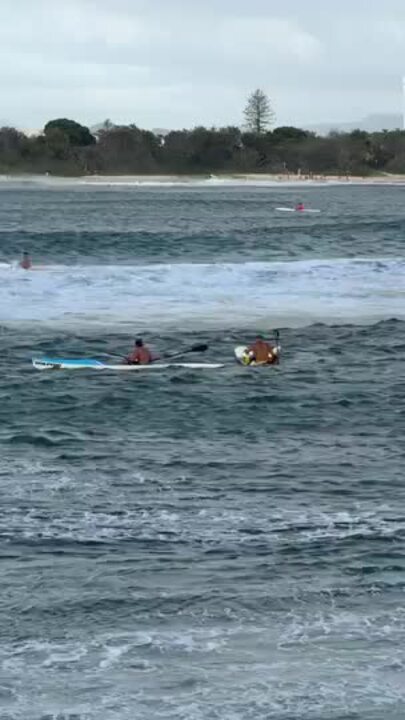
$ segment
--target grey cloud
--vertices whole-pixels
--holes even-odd
[[[3,0],[0,9],[0,81],[3,104],[2,115],[20,126],[41,126],[48,118],[64,114],[90,124],[108,116],[123,122],[134,121],[145,126],[186,126],[201,122],[209,125],[240,122],[246,94],[257,86],[262,86],[274,100],[279,123],[302,124],[330,119],[349,120],[376,111],[398,112],[401,104],[400,83],[405,67],[405,3],[395,0],[342,0],[337,4],[316,0],[286,0],[281,4],[272,0],[207,0],[202,3],[178,0],[71,0],[67,3],[57,3],[53,0]]]

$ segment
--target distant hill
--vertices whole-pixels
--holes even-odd
[[[356,129],[363,130],[369,132],[378,132],[384,130],[394,130],[399,128],[403,128],[404,121],[401,114],[371,114],[359,121],[340,123],[324,123],[308,125],[304,128],[320,135],[327,135],[330,131],[346,132],[350,132]]]

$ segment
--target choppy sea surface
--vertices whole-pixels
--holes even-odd
[[[158,720],[403,720],[405,713],[405,337],[405,187],[281,187],[210,183],[179,186],[1,183],[0,192],[0,720]],[[44,354],[106,358],[108,353],[125,353],[140,332],[158,353],[202,342],[210,349],[193,360],[222,361],[226,367],[216,371],[171,370],[159,373],[36,372],[30,358]],[[284,354],[278,368],[247,370],[233,362],[233,347],[279,327]],[[301,201],[321,214],[279,213],[276,208]],[[37,269],[26,273],[16,267],[24,249],[31,252]]]

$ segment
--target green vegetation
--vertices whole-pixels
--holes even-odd
[[[48,122],[44,128],[44,134],[50,146],[56,140],[56,145],[59,142],[67,143],[68,146],[77,147],[83,147],[93,145],[95,144],[96,140],[87,127],[83,126],[76,122],[68,119],[57,119]]]
[[[173,131],[162,137],[134,126],[115,126],[108,120],[94,135],[85,127],[71,120],[59,119],[48,122],[40,135],[30,138],[14,128],[4,127],[0,129],[0,173],[46,173],[56,175],[111,174],[157,174],[262,173],[314,175],[368,175],[380,173],[405,173],[405,132],[398,130],[390,132],[367,133],[359,130],[349,133],[331,133],[327,138],[293,127],[278,127],[271,131],[266,128],[266,123],[271,121],[271,108],[268,104],[269,115],[261,109],[260,118],[251,116],[251,129],[246,131],[237,127],[213,128],[197,127],[191,130]]]

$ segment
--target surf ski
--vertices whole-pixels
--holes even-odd
[[[61,358],[42,357],[40,358],[32,358],[33,367],[38,370],[70,370],[123,371],[159,371],[170,369],[180,368],[196,370],[213,369],[218,369],[225,366],[221,363],[176,362],[154,362],[143,365],[138,364],[116,363],[106,363],[96,359],[76,358]]]
[[[321,212],[321,210],[319,209],[314,209],[308,208],[300,209],[288,207],[276,207],[276,211],[281,212],[285,212],[301,214],[317,214]]]

